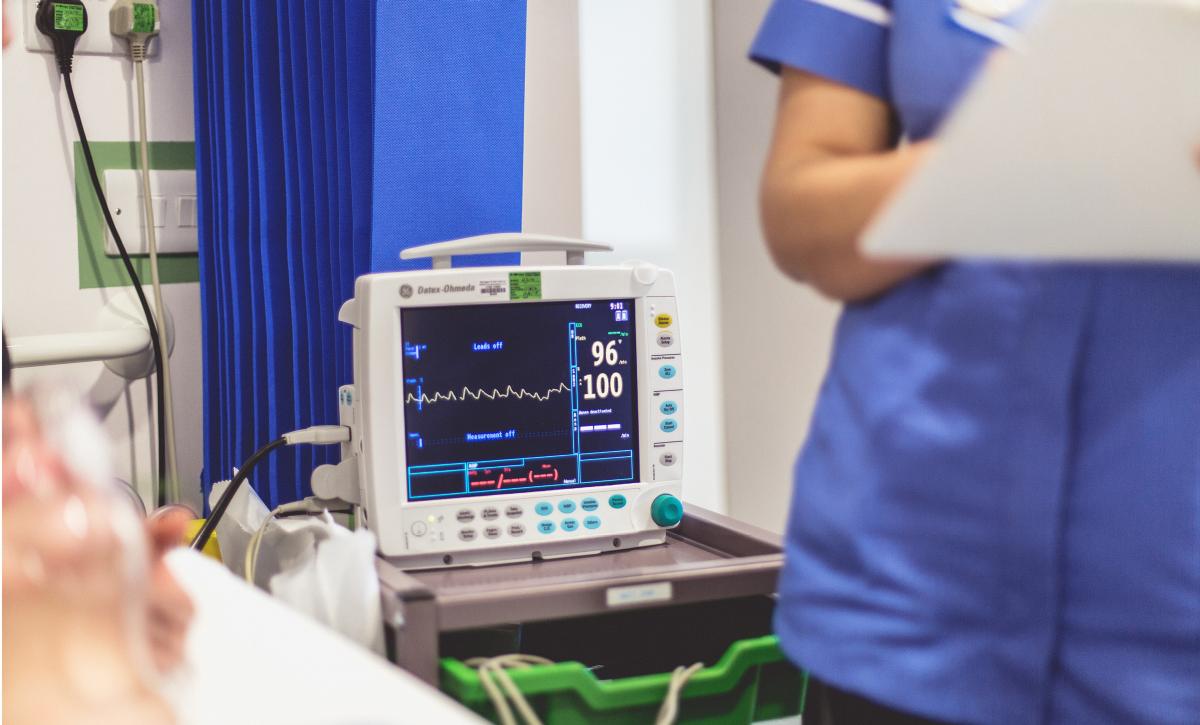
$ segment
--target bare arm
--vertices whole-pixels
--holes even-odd
[[[760,203],[766,240],[777,266],[789,276],[810,283],[828,297],[849,302],[876,296],[929,265],[925,262],[883,262],[865,259],[858,250],[858,238],[887,195],[904,179],[923,154],[924,144],[891,150],[890,110],[883,101],[855,89],[790,68],[784,68],[774,136],[762,181]]]

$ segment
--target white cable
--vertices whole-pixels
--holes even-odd
[[[540,719],[508,674],[507,669],[522,669],[537,665],[546,665],[555,664],[551,660],[533,655],[521,654],[508,654],[490,658],[475,658],[467,660],[464,664],[478,669],[481,682],[494,707],[502,725],[519,725],[509,705],[509,699],[525,721],[525,725],[542,725]],[[500,686],[495,683],[498,679]]]
[[[668,690],[655,721],[655,725],[674,725],[678,714],[680,696],[687,683],[694,674],[705,666],[702,662],[697,662],[686,668],[678,666],[673,672],[668,686]]]
[[[323,514],[329,515],[328,501],[320,499],[314,495],[301,500],[281,504],[271,511],[252,536],[247,546],[243,564],[243,574],[246,581],[251,584],[255,584],[256,568],[262,542],[271,523],[280,515],[286,513],[307,513],[315,516]],[[341,426],[318,426],[317,428],[333,428]],[[332,517],[328,521],[332,523]]]
[[[267,529],[279,512],[280,506],[269,513],[249,540],[244,557],[243,568],[243,574],[246,581],[253,586],[255,585],[255,570],[261,541]]]
[[[519,725],[510,705],[515,706],[526,725],[542,725],[540,720],[507,671],[511,669],[523,669],[537,665],[552,665],[553,661],[538,656],[523,654],[508,654],[489,658],[473,658],[465,661],[466,665],[477,669],[483,687],[492,703],[501,725]],[[693,675],[705,666],[701,661],[686,667],[677,667],[672,673],[666,694],[655,721],[655,725],[674,725],[678,715],[680,694]]]
[[[350,438],[350,427],[341,425],[318,425],[285,433],[282,437],[288,446],[301,444],[324,445],[348,442]]]
[[[170,371],[170,346],[167,333],[165,308],[162,296],[151,190],[148,150],[144,71],[145,44],[131,41],[130,46],[135,73],[139,127],[139,148],[144,215],[156,320],[159,329],[164,333],[162,367],[157,373],[163,377],[163,386],[165,430],[157,432],[165,437],[166,467],[168,480],[158,484],[167,488],[167,502],[179,502],[179,483],[173,405],[172,382]]]

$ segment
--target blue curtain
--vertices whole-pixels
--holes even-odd
[[[353,281],[360,274],[424,266],[398,260],[401,249],[434,241],[521,228],[525,33],[525,0],[212,0],[193,3],[196,142],[203,361],[204,489],[225,478],[256,448],[287,430],[337,421],[337,386],[351,382],[350,330],[336,321],[338,307],[353,294]],[[251,482],[270,506],[308,495],[310,470],[336,455],[333,450],[301,446],[283,450],[260,466]],[[515,254],[456,258],[455,264],[516,264]]]

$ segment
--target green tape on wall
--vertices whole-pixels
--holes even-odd
[[[81,145],[75,142],[74,157],[80,289],[129,286],[128,277],[120,257],[109,257],[105,251],[105,224],[98,200],[92,188]],[[195,170],[194,142],[152,142],[147,146],[151,170]],[[135,142],[92,142],[90,146],[102,185],[105,171],[111,169],[138,169],[138,150]],[[198,256],[194,254],[159,256],[160,281],[166,283],[198,282]],[[144,256],[132,256],[132,263],[143,283],[149,285],[150,277],[149,259]]]

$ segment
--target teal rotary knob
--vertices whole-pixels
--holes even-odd
[[[681,521],[683,514],[683,504],[678,498],[670,494],[661,494],[653,502],[651,508],[651,517],[656,525],[666,528],[673,527]]]

